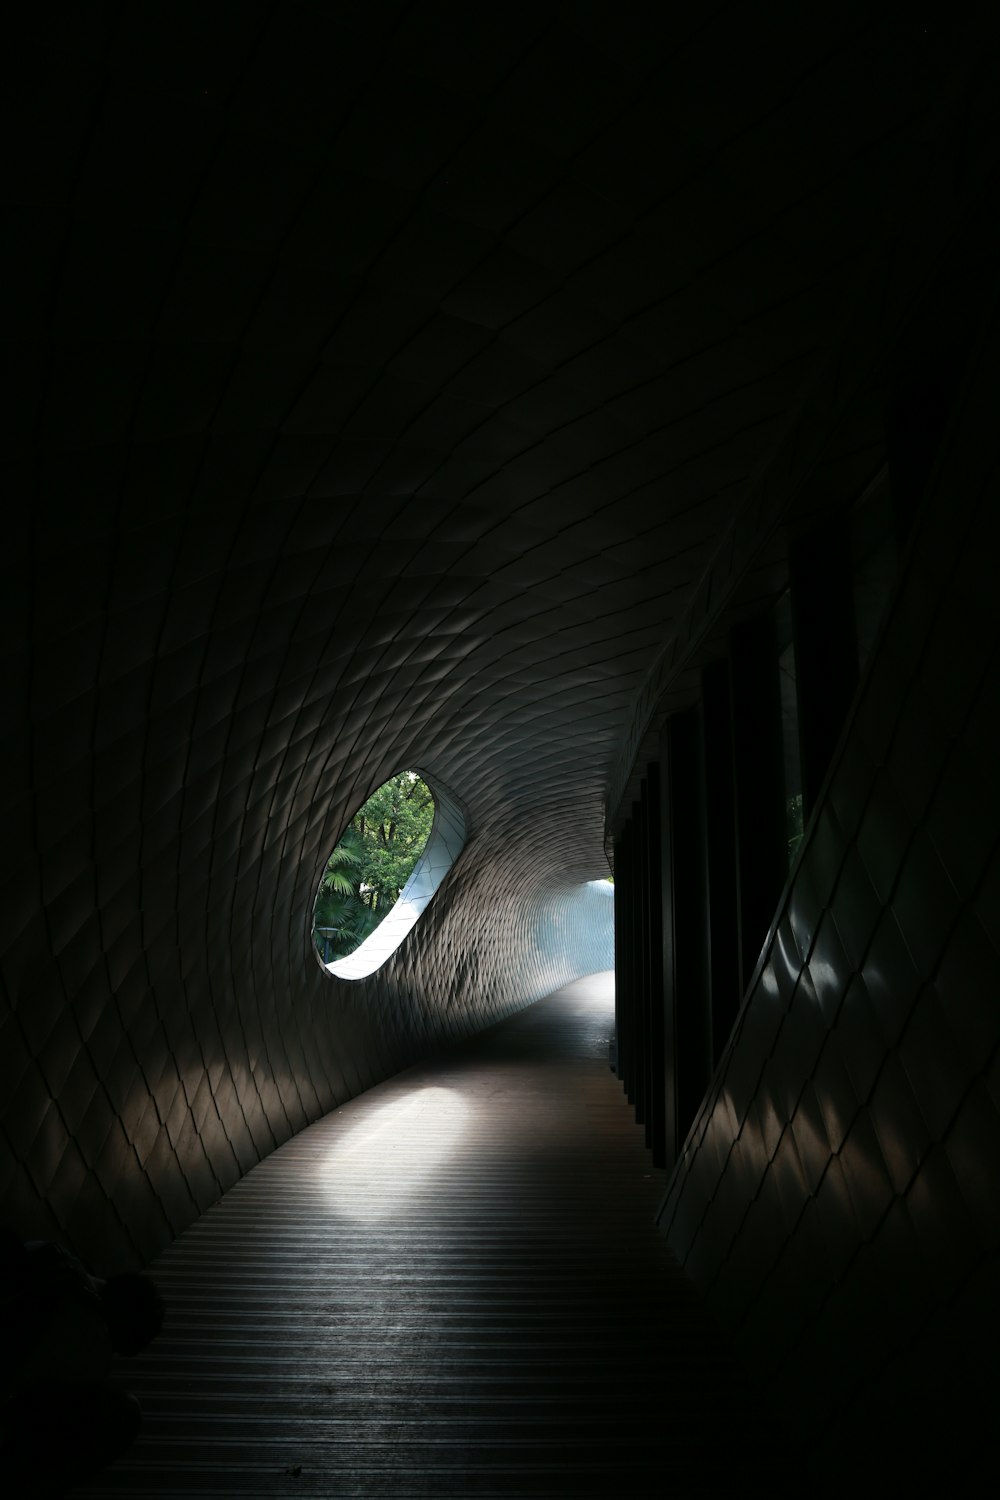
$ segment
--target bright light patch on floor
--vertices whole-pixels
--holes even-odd
[[[322,1166],[324,1188],[332,1205],[352,1218],[375,1221],[395,1212],[412,1196],[422,1191],[459,1145],[469,1122],[469,1103],[459,1092],[435,1086],[422,1088],[407,1097],[392,1101],[358,1123],[329,1153]]]

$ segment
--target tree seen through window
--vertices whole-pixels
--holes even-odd
[[[392,909],[423,851],[433,823],[434,803],[430,789],[415,771],[402,771],[380,786],[362,806],[327,861],[318,892],[313,923],[313,939],[324,964],[354,952]]]

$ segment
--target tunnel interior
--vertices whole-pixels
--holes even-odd
[[[270,1163],[363,1095],[501,1025],[527,1027],[534,1003],[614,967],[613,1087],[647,1154],[659,1237],[776,1433],[791,1429],[814,1484],[871,1451],[880,1482],[933,1486],[975,1460],[997,1385],[1000,1107],[997,507],[996,38],[979,7],[735,6],[237,4],[34,6],[19,18],[8,168],[5,327],[14,377],[7,403],[0,1175],[3,1225],[24,1241],[54,1241],[103,1274],[165,1263]],[[324,862],[355,811],[399,767],[414,765],[442,798],[444,858],[418,919],[371,970],[346,975],[317,962],[310,926]],[[669,1359],[670,1332],[659,1330],[643,1357]]]

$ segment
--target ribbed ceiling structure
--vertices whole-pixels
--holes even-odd
[[[869,4],[447,6],[443,4],[214,2],[32,8],[32,35],[16,54],[17,154],[6,174],[15,232],[6,278],[17,380],[7,413],[9,738],[4,903],[4,1198],[25,1233],[59,1233],[108,1262],[145,1259],[276,1143],[441,1038],[478,1027],[574,976],[574,890],[604,873],[605,790],[644,677],[713,555],[721,530],[793,419],[884,213],[919,180],[925,131],[957,41],[909,7],[893,20]],[[309,946],[312,900],[325,857],[358,804],[389,774],[411,764],[427,769],[466,809],[468,847],[421,923],[383,971],[353,986],[322,973]]]

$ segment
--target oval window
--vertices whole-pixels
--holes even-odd
[[[465,818],[459,803],[444,787],[421,772],[406,769],[387,780],[363,804],[327,861],[316,897],[313,924],[313,943],[326,970],[343,979],[359,979],[372,973],[388,959],[418,920],[462,849],[466,834]]]

